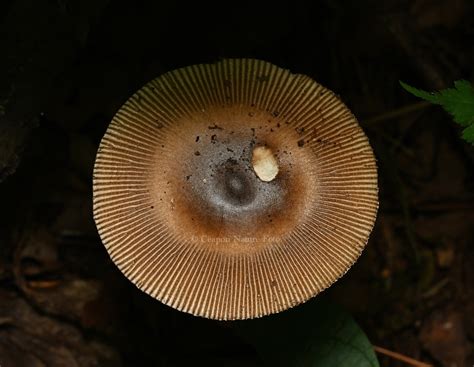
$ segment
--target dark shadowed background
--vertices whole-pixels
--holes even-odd
[[[358,118],[370,140],[378,160],[380,183],[380,209],[377,223],[362,257],[343,279],[324,294],[352,314],[374,344],[441,366],[471,366],[474,362],[472,351],[474,336],[474,148],[461,140],[459,129],[440,108],[421,103],[399,87],[399,79],[428,90],[448,87],[457,79],[474,80],[474,3],[469,0],[358,0],[289,1],[280,5],[255,2],[222,2],[214,7],[198,2],[98,0],[0,0],[0,366],[261,366],[257,352],[234,332],[232,324],[197,318],[168,308],[136,289],[111,262],[98,236],[92,217],[92,172],[97,146],[115,112],[125,100],[146,82],[164,72],[179,67],[231,57],[261,58],[297,73],[305,73],[338,94]],[[398,362],[380,357],[382,366],[401,366]]]

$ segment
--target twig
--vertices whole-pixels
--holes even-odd
[[[411,202],[411,207],[413,212],[420,213],[441,213],[460,212],[464,211],[471,212],[471,214],[474,209],[474,199],[455,200],[451,199],[447,199],[445,200],[429,201],[417,202],[415,201]],[[395,206],[385,205],[381,210],[381,212],[387,213],[400,211],[400,206]]]
[[[8,326],[14,324],[14,322],[13,318],[7,317],[0,317],[0,327],[4,326]]]
[[[418,32],[415,26],[414,28],[413,22],[408,16],[400,15],[396,15],[392,16],[387,16],[385,20],[388,30],[393,36],[399,45],[400,49],[404,51],[407,56],[407,60],[411,61],[414,65],[429,83],[430,88],[437,89],[437,90],[442,89],[447,85],[446,81],[450,80],[450,76],[447,76],[445,72],[442,72],[436,60],[436,56],[430,51],[423,47],[420,41],[423,37],[413,37],[412,35]]]
[[[429,298],[435,295],[447,285],[449,284],[450,280],[449,278],[445,278],[439,282],[432,287],[420,296],[423,298]]]
[[[379,133],[383,139],[387,140],[388,142],[392,144],[393,149],[400,149],[401,152],[408,156],[408,157],[413,159],[416,156],[412,149],[406,147],[398,138],[394,138],[390,136],[390,135],[383,132],[379,132]]]
[[[423,101],[418,102],[414,103],[400,107],[395,109],[362,121],[364,125],[371,125],[377,123],[382,122],[396,118],[420,110],[421,110],[433,105],[429,102]]]
[[[418,250],[418,246],[414,229],[412,224],[410,203],[407,196],[405,185],[402,179],[398,168],[394,162],[393,153],[389,153],[386,149],[381,149],[379,153],[381,158],[385,160],[386,164],[387,174],[391,181],[394,185],[397,192],[398,200],[401,206],[405,233],[414,255],[414,261],[417,266],[420,262],[420,255]]]
[[[423,362],[414,359],[406,356],[402,354],[377,346],[373,346],[373,347],[376,352],[381,354],[387,356],[415,367],[434,367],[430,364],[427,364]]]

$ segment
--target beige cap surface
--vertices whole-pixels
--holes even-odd
[[[215,64],[191,66],[167,73],[150,82],[132,96],[115,115],[99,147],[94,170],[94,216],[100,236],[113,261],[137,287],[164,303],[182,311],[209,318],[224,320],[254,318],[288,309],[316,295],[342,276],[357,259],[366,244],[376,217],[378,198],[376,163],[368,140],[351,112],[334,94],[306,76],[294,74],[263,61],[248,59],[228,59]],[[266,161],[256,163],[255,154]],[[257,169],[267,178],[262,180]]]

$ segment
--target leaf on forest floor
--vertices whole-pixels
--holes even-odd
[[[237,322],[236,331],[250,344],[254,346],[266,365],[291,367],[295,366],[318,367],[340,366],[363,367],[379,367],[378,362],[372,346],[366,336],[348,313],[322,299],[314,299],[305,304],[285,312],[260,319]]]
[[[431,103],[441,105],[447,112],[451,114],[455,122],[464,127],[462,135],[463,139],[472,144],[474,144],[474,87],[470,82],[463,80],[454,82],[454,88],[450,88],[431,93],[413,87],[405,83],[400,81],[401,86],[410,93]]]

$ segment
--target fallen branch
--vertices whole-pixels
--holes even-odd
[[[408,364],[412,366],[419,367],[434,367],[430,364],[427,364],[423,362],[414,359],[406,356],[402,354],[377,346],[373,346],[374,350],[378,353]]]

